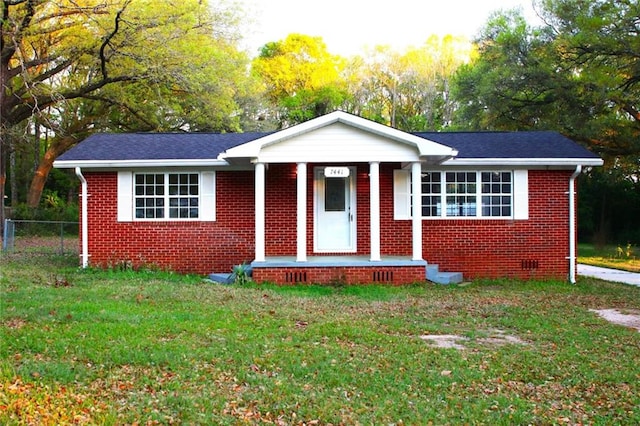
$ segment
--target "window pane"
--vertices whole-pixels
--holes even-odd
[[[325,211],[337,211],[335,212],[345,211],[346,205],[346,191],[345,178],[333,177],[325,177]]]
[[[421,174],[422,198],[422,216],[426,217],[441,216],[441,196],[442,184],[441,180],[442,176],[442,172],[427,172]]]
[[[446,172],[447,188],[447,194],[455,194],[455,196],[447,196],[446,201],[446,216],[477,216],[477,199],[476,195],[477,187],[477,174],[474,172]]]

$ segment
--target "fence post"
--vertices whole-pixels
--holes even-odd
[[[6,251],[10,250],[14,248],[15,232],[15,225],[11,219],[5,219],[4,225],[2,251]]]
[[[64,223],[61,222],[60,225],[60,254],[61,256],[64,255],[64,227]]]

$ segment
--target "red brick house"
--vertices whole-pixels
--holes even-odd
[[[401,283],[429,280],[447,282],[486,277],[549,278],[576,280],[575,181],[583,167],[600,166],[603,160],[556,132],[453,132],[407,133],[343,112],[335,112],[274,133],[216,134],[95,134],[57,159],[55,167],[74,169],[81,182],[81,263],[101,267],[125,263],[134,266],[153,265],[177,271],[203,274],[229,272],[235,264],[251,263],[254,280],[282,283],[376,282]]]

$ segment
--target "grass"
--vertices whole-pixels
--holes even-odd
[[[579,244],[578,249],[578,262],[585,264],[622,270],[633,272],[640,272],[640,252],[637,247],[630,244],[625,245],[600,247],[590,244]]]
[[[582,278],[575,286],[560,282],[478,281],[465,286],[412,285],[400,287],[226,286],[209,283],[197,277],[155,272],[78,271],[65,259],[56,260],[3,258],[0,272],[0,424],[428,424],[640,424],[640,332],[608,323],[588,310],[597,308],[640,309],[640,288]],[[436,348],[419,338],[425,334],[456,334],[467,338],[464,350]],[[525,345],[485,343],[482,339],[498,330],[526,341]]]

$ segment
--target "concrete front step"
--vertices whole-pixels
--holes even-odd
[[[427,280],[440,284],[449,284],[460,283],[463,281],[463,277],[462,273],[458,272],[443,272],[439,271],[439,266],[434,264],[429,264],[426,268],[426,276]]]
[[[233,274],[229,273],[213,273],[208,275],[208,277],[211,281],[222,284],[233,284],[234,280],[234,278]]]

